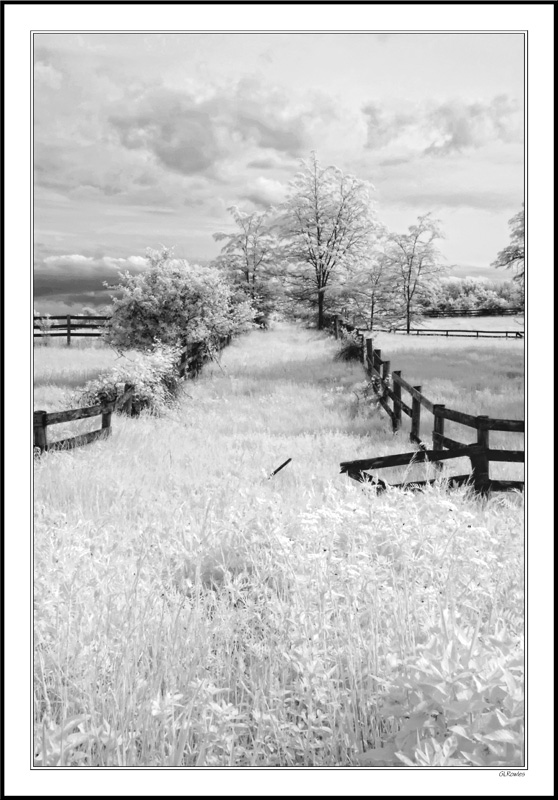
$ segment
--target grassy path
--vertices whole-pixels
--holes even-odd
[[[415,764],[519,764],[522,736],[523,537],[521,500],[513,495],[476,502],[460,490],[449,495],[438,487],[420,494],[393,492],[379,495],[339,474],[340,460],[384,452],[394,444],[384,419],[358,407],[352,388],[362,380],[362,369],[332,362],[335,342],[316,333],[285,327],[266,333],[255,332],[234,343],[199,379],[186,385],[188,396],[164,418],[117,418],[112,438],[72,452],[47,454],[35,468],[35,741],[37,764],[59,764],[61,730],[69,719],[64,765],[307,766],[400,765],[396,750]],[[450,737],[449,724],[460,730],[444,753],[435,747]],[[266,476],[289,456],[292,462],[270,481]],[[489,736],[505,727],[506,737]]]

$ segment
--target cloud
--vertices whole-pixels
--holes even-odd
[[[259,177],[253,182],[249,186],[243,195],[243,197],[258,206],[264,208],[270,205],[276,205],[280,203],[284,200],[286,191],[286,185],[280,182],[263,177]]]
[[[523,130],[523,117],[520,105],[506,95],[498,95],[489,102],[467,102],[460,100],[449,101],[434,105],[416,106],[405,112],[388,112],[373,103],[364,104],[362,111],[367,123],[367,149],[378,150],[392,144],[405,148],[407,153],[444,156],[470,149],[477,149],[493,142],[507,143],[521,141]]]
[[[445,155],[455,152],[460,152],[467,148],[477,148],[489,142],[497,140],[504,142],[516,141],[522,137],[522,114],[517,102],[510,100],[505,94],[494,98],[491,103],[471,103],[453,102],[440,105],[428,115],[427,122],[432,128],[434,140],[425,150],[425,154]]]

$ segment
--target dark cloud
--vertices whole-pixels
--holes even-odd
[[[129,150],[141,150],[151,154],[168,169],[184,175],[193,175],[212,172],[214,167],[236,151],[240,143],[249,143],[258,148],[298,157],[308,148],[310,142],[308,130],[311,122],[311,113],[294,112],[289,107],[289,99],[273,91],[267,92],[257,83],[243,81],[233,90],[214,93],[210,98],[199,100],[190,94],[156,87],[131,100],[127,105],[109,116],[109,122],[117,134],[122,145]]]
[[[146,268],[147,262],[144,257],[117,258],[105,256],[99,257],[72,254],[68,255],[49,256],[40,260],[36,259],[34,266],[34,299],[46,298],[63,300],[65,298],[80,296],[86,293],[96,297],[98,293],[104,298],[102,302],[106,302],[110,291],[102,285],[105,281],[111,284],[118,282],[118,273],[126,271],[134,273],[141,272]]]

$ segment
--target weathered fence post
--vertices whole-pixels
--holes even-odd
[[[439,451],[443,450],[443,445],[441,440],[444,435],[444,431],[445,419],[442,415],[445,408],[445,404],[435,404],[433,408],[434,419],[433,440],[433,451]],[[443,462],[435,462],[436,467],[441,471],[443,468]]]
[[[410,441],[420,441],[420,427],[421,405],[420,400],[413,395],[412,400],[411,428]],[[421,392],[422,388],[421,386],[415,386],[413,387],[416,391]]]
[[[111,428],[112,406],[111,404],[103,409],[102,413],[101,422],[101,429],[105,429],[105,436],[110,436],[112,431]]]
[[[366,366],[366,370],[369,376],[371,375],[371,368],[373,367],[374,361],[373,346],[372,339],[368,338],[366,341],[366,353],[367,359]]]
[[[334,335],[336,340],[340,339],[339,338],[339,317],[336,313],[333,318],[334,330]]]
[[[71,316],[67,314],[66,321],[66,325],[67,331],[66,329],[67,346],[71,346]]]
[[[47,426],[46,422],[47,412],[43,410],[34,411],[33,425],[34,431],[34,448],[38,448],[42,453],[48,449],[47,434]]]
[[[377,349],[373,349],[373,368],[380,372],[382,360],[381,359],[381,350]]]
[[[474,486],[476,492],[485,493],[488,489],[490,483],[489,468],[489,461],[487,453],[489,446],[489,430],[485,425],[485,420],[490,418],[486,415],[479,415],[477,418],[477,444],[483,448],[483,452],[478,455],[471,458]]]
[[[399,431],[401,427],[401,386],[396,377],[401,377],[401,371],[399,370],[392,373],[393,377],[394,409],[394,415],[392,421],[393,433]]]
[[[389,360],[387,361],[382,362],[382,376],[383,380],[387,383],[389,379],[389,377],[391,370],[391,363]]]

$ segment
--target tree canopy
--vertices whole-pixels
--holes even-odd
[[[524,204],[522,204],[522,209],[509,220],[508,224],[510,228],[510,243],[502,250],[498,253],[497,257],[491,266],[498,268],[512,268],[516,270],[515,280],[523,283],[525,278],[525,221]]]
[[[289,184],[287,199],[282,208],[282,231],[285,241],[285,255],[290,264],[289,278],[302,290],[301,299],[314,299],[318,309],[318,328],[323,327],[326,292],[332,283],[339,282],[345,271],[362,259],[374,237],[375,219],[371,209],[368,185],[353,176],[344,174],[334,166],[322,167],[314,152],[309,161],[301,161],[302,169]]]

